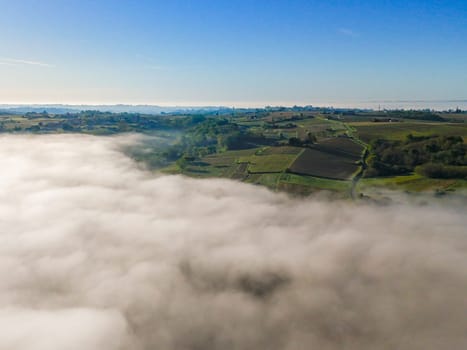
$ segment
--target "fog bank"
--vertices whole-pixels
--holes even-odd
[[[465,205],[445,202],[420,206],[402,204],[380,207],[314,199],[294,200],[258,187],[220,179],[198,180],[175,176],[156,176],[142,169],[120,151],[121,146],[137,141],[136,137],[101,138],[81,135],[21,136],[0,136],[0,349],[19,350],[84,349],[88,350],[211,349],[314,349],[318,350],[353,349],[467,349],[467,242]]]

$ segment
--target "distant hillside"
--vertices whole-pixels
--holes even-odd
[[[125,105],[121,104],[115,105],[77,105],[55,104],[43,104],[21,105],[14,105],[4,104],[0,106],[0,113],[19,114],[34,112],[39,113],[45,111],[50,114],[57,114],[74,113],[89,110],[95,110],[103,112],[124,113],[122,112],[133,113],[153,114],[174,113],[198,113],[223,112],[228,112],[230,108],[218,106],[194,107],[165,107],[150,105]]]

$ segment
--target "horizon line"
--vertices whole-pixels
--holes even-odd
[[[226,101],[214,103],[215,102],[184,102],[180,103],[172,102],[104,102],[0,102],[0,106],[94,106],[109,106],[151,107],[170,108],[254,108],[277,107],[282,107],[291,108],[295,106],[302,107],[308,106],[319,107],[356,108],[369,108],[369,106],[363,107],[357,107],[367,104],[408,104],[413,103],[417,104],[444,103],[467,103],[467,99],[456,98],[452,99],[395,99],[350,101],[348,100],[334,101],[298,102],[285,101],[271,102],[254,102],[250,103],[246,102],[231,101],[231,102]],[[424,108],[419,106],[418,108]]]

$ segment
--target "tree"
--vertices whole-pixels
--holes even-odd
[[[302,141],[297,137],[290,137],[288,141],[288,142],[290,146],[301,147],[302,145]]]
[[[307,135],[307,142],[311,144],[313,144],[317,142],[317,139],[315,135],[310,132],[308,132]]]
[[[184,157],[186,156],[183,156],[179,158],[176,162],[177,166],[182,170],[186,169],[186,168],[188,164],[188,162],[186,158]]]

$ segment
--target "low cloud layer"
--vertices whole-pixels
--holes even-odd
[[[58,350],[241,349],[297,350],[372,349],[467,349],[467,224],[464,205],[399,205],[375,207],[313,199],[297,200],[256,187],[225,180],[197,180],[174,176],[155,176],[137,166],[119,150],[125,143],[136,142],[134,138],[105,138],[68,136],[1,136],[0,144],[0,349],[19,350]]]

